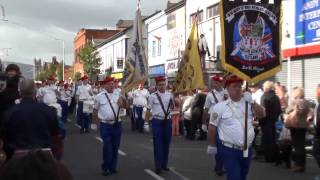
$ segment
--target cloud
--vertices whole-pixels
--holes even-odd
[[[66,60],[67,64],[72,64],[73,58],[73,40],[78,30],[82,28],[106,28],[115,27],[116,22],[120,19],[133,19],[136,6],[136,0],[3,0],[0,4],[4,6],[6,13],[6,17],[10,22],[0,21],[0,48],[13,48],[9,53],[9,57],[3,57],[13,61],[17,61],[31,64],[34,58],[41,58],[49,62],[52,56],[57,56],[60,60],[62,57],[62,43],[53,39],[57,38],[64,39],[66,44]],[[152,13],[156,10],[163,9],[165,5],[165,0],[158,1],[150,0],[141,0],[142,14],[147,15]]]

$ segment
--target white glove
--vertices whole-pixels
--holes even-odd
[[[19,99],[17,99],[13,102],[16,104],[20,104],[21,102],[21,100]]]
[[[209,131],[208,130],[207,125],[206,124],[202,124],[201,129],[205,132]]]
[[[244,92],[243,95],[244,100],[247,101],[247,102],[252,104],[253,102],[254,104],[254,101],[251,94],[248,92]]]
[[[208,145],[207,150],[207,154],[212,155],[218,154],[217,153],[217,147],[216,146]]]

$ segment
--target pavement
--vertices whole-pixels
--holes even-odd
[[[218,177],[214,174],[213,167],[213,157],[206,154],[207,141],[190,141],[181,136],[173,137],[171,145],[169,163],[170,171],[158,175],[154,173],[153,148],[151,133],[145,133],[141,134],[136,132],[132,132],[128,122],[123,122],[123,130],[118,162],[118,173],[106,177],[101,175],[102,149],[102,142],[97,131],[91,131],[90,133],[80,134],[80,129],[74,123],[74,121],[67,124],[68,133],[65,142],[65,147],[64,162],[73,175],[75,180],[103,180],[107,179],[114,180],[125,180],[129,179],[138,180],[138,179],[145,180],[222,180],[227,179],[224,177]],[[307,167],[305,173],[294,173],[282,166],[278,167],[262,162],[262,160],[253,160],[247,180],[283,180],[287,179],[294,180],[317,180],[316,176],[318,175],[320,180],[320,170],[317,166],[315,161],[311,155],[307,159]]]

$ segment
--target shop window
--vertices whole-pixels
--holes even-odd
[[[117,58],[117,69],[123,69],[123,64],[124,58]]]

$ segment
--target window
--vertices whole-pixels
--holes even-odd
[[[158,42],[158,56],[161,56],[161,39],[159,39]]]
[[[117,69],[123,69],[123,64],[124,58],[117,58]]]
[[[196,19],[196,17],[197,13],[194,13],[190,15],[189,24],[191,27],[193,24],[193,23]],[[198,23],[203,21],[203,10],[199,11],[198,12]]]
[[[172,29],[176,27],[176,14],[169,14],[167,17],[167,30],[168,30]]]
[[[207,19],[211,18],[212,17],[220,15],[219,14],[219,8],[218,4],[211,6],[207,8]]]
[[[156,41],[152,41],[152,57],[156,57]]]

